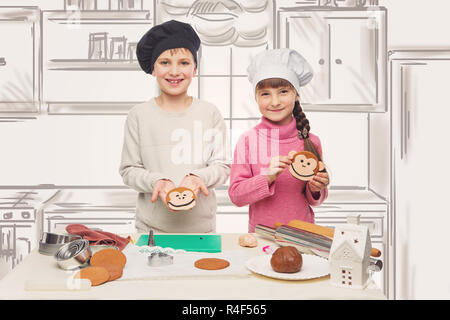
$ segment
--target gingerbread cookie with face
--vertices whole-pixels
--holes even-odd
[[[171,210],[177,211],[188,210],[193,208],[196,204],[196,197],[194,193],[191,189],[183,187],[179,187],[173,189],[169,191],[166,197],[166,202],[168,206]]]
[[[289,168],[290,173],[296,178],[300,180],[307,181],[312,180],[317,173],[318,172],[323,170],[324,166],[323,162],[319,161],[316,156],[312,153],[307,151],[302,151],[298,152],[292,151],[288,154],[293,157],[292,162]]]

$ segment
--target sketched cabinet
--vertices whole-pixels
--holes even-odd
[[[450,160],[450,151],[445,145],[448,135],[448,126],[450,98],[447,85],[450,81],[450,51],[436,50],[423,51],[417,50],[404,51],[400,50],[390,52],[391,87],[392,135],[392,209],[393,213],[392,226],[394,250],[392,270],[394,299],[450,299],[449,287],[450,277],[448,270],[449,257],[440,244],[448,243],[448,226],[450,222],[447,200],[449,196],[448,182],[450,175],[446,167]],[[435,171],[427,170],[430,157],[429,151],[436,155],[439,163],[444,165]]]
[[[277,46],[281,48],[287,47],[298,50],[307,60],[311,65],[314,71],[314,76],[310,84],[302,88],[300,95],[303,105],[307,108],[331,111],[364,111],[383,112],[386,108],[385,98],[386,76],[386,39],[385,35],[386,13],[385,9],[375,10],[307,10],[299,8],[279,9],[277,17],[278,35]]]
[[[37,112],[39,107],[37,66],[39,50],[37,45],[39,38],[39,9],[30,7],[28,8],[16,7],[0,7],[0,112],[21,113]]]

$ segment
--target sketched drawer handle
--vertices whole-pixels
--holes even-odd
[[[0,57],[0,66],[5,66],[6,65],[6,61],[4,57]]]
[[[322,65],[326,62],[325,61],[323,58],[321,59],[317,62],[321,65]]]
[[[335,60],[336,64],[342,64],[342,60],[341,59],[337,59]]]
[[[21,214],[22,218],[27,219],[29,219],[31,217],[31,213],[28,211],[22,211]]]
[[[11,212],[7,212],[3,214],[3,219],[12,219],[13,215],[13,213]]]

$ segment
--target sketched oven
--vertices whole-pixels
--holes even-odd
[[[35,242],[35,229],[36,225],[35,221],[36,215],[36,210],[32,208],[0,208],[0,233],[1,237],[0,242],[0,255],[8,264],[12,269],[18,264],[30,253],[34,246]]]

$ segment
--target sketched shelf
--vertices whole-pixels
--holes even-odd
[[[120,59],[110,60],[104,59],[100,60],[84,59],[53,59],[47,62],[47,70],[78,70],[107,71],[109,70],[114,71],[127,70],[140,71],[141,69],[137,61],[131,61],[127,59]]]
[[[147,23],[154,20],[152,14],[149,10],[133,10],[121,11],[103,10],[81,11],[71,11],[50,10],[46,11],[41,11],[47,21],[62,24],[85,24],[108,23],[112,24],[125,23],[133,23],[137,24],[142,23]]]
[[[113,11],[107,10],[85,11],[72,11],[50,10],[42,12],[42,28],[43,32],[42,49],[42,68],[43,106],[49,114],[125,114],[138,101],[147,101],[157,88],[153,80],[141,70],[136,57],[136,48],[138,40],[154,25],[153,10],[141,10]]]

